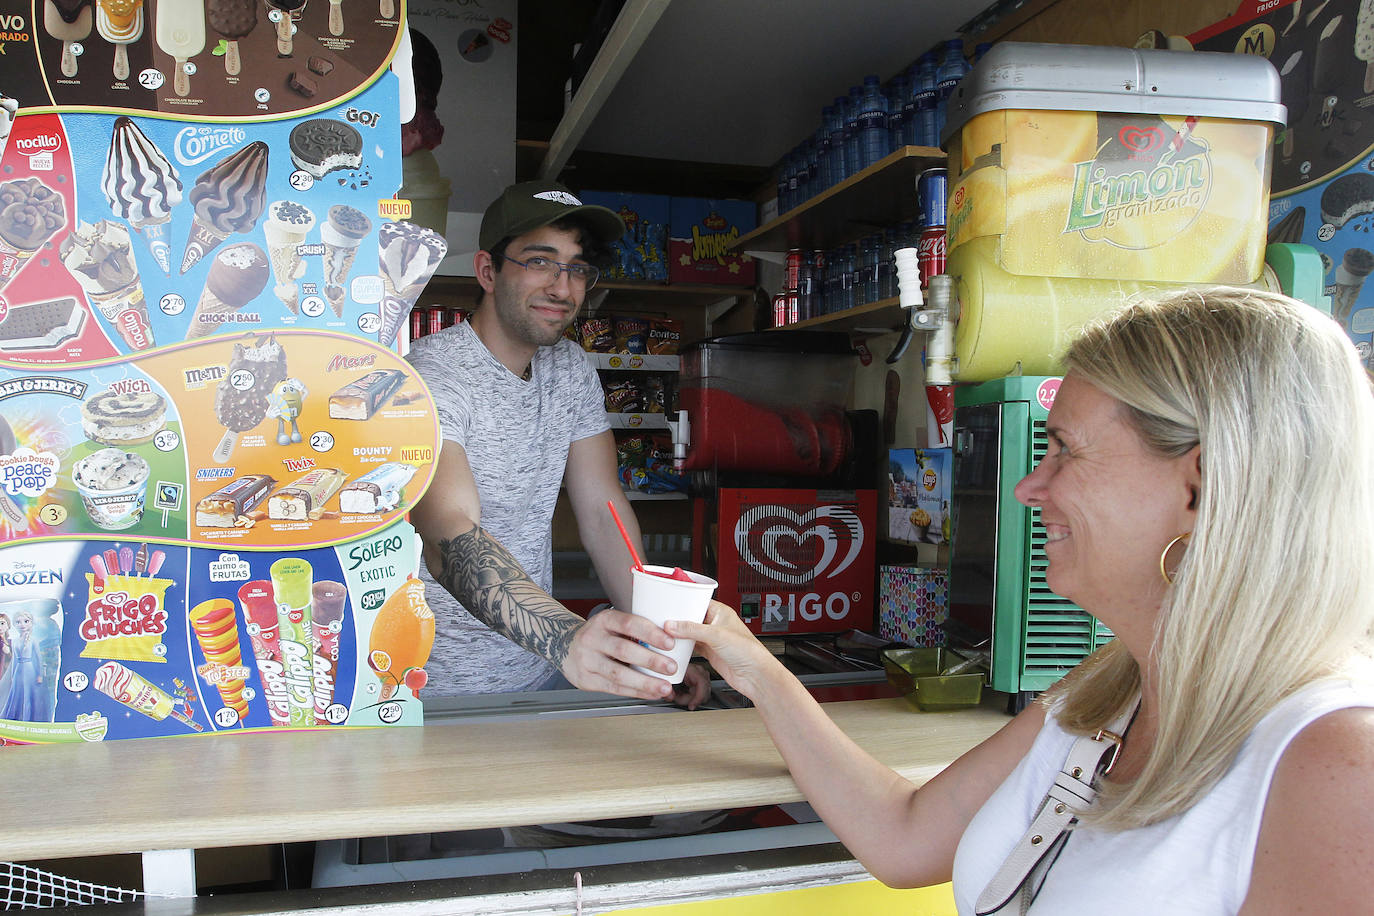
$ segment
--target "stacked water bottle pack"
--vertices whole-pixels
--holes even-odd
[[[956,37],[925,53],[883,85],[877,75],[871,75],[823,108],[821,121],[813,133],[791,150],[779,164],[777,188],[780,214],[786,212],[870,166],[904,145],[939,147],[946,101],[972,64],[964,57],[964,42]],[[989,46],[981,44],[975,50],[975,62]]]

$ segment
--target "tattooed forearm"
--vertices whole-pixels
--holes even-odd
[[[574,635],[583,622],[537,586],[507,549],[478,526],[470,531],[438,542],[441,568],[430,572],[474,617],[524,648],[545,658],[557,667],[562,667]]]

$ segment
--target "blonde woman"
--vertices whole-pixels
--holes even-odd
[[[706,625],[669,623],[670,635],[696,639],[710,662],[755,704],[800,786],[837,835],[877,878],[900,887],[953,881],[959,913],[1266,914],[1374,912],[1367,872],[1374,855],[1374,687],[1369,679],[1374,605],[1374,399],[1353,347],[1334,322],[1309,307],[1274,294],[1213,288],[1130,305],[1088,326],[1066,355],[1064,380],[1048,420],[1049,453],[1016,490],[1017,499],[1039,509],[1047,537],[1048,585],[1101,619],[1118,637],[985,742],[971,750],[919,791],[849,742],[725,605],[714,604]],[[1086,746],[1093,752],[1086,773],[1065,764]]]

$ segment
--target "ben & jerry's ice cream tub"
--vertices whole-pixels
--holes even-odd
[[[978,238],[996,238],[999,267],[1015,275],[1051,277],[1249,284],[1260,276],[1264,256],[1273,130],[1286,121],[1277,72],[1267,60],[1256,55],[1006,42],[991,48],[950,97],[943,142],[949,153],[950,184],[947,223],[949,252]]]

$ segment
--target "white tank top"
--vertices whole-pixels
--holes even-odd
[[[1374,707],[1374,685],[1335,679],[1313,684],[1283,701],[1259,722],[1223,778],[1186,813],[1146,827],[1116,833],[1083,828],[1074,831],[1050,870],[1030,912],[1036,916],[1106,912],[1116,916],[1153,916],[1166,911],[1173,916],[1237,913],[1248,891],[1255,848],[1270,781],[1284,749],[1304,727],[1327,713],[1350,707]],[[954,895],[960,916],[974,915],[974,902],[1028,826],[1075,740],[1050,714],[1028,754],[975,815],[959,842],[953,868]]]

